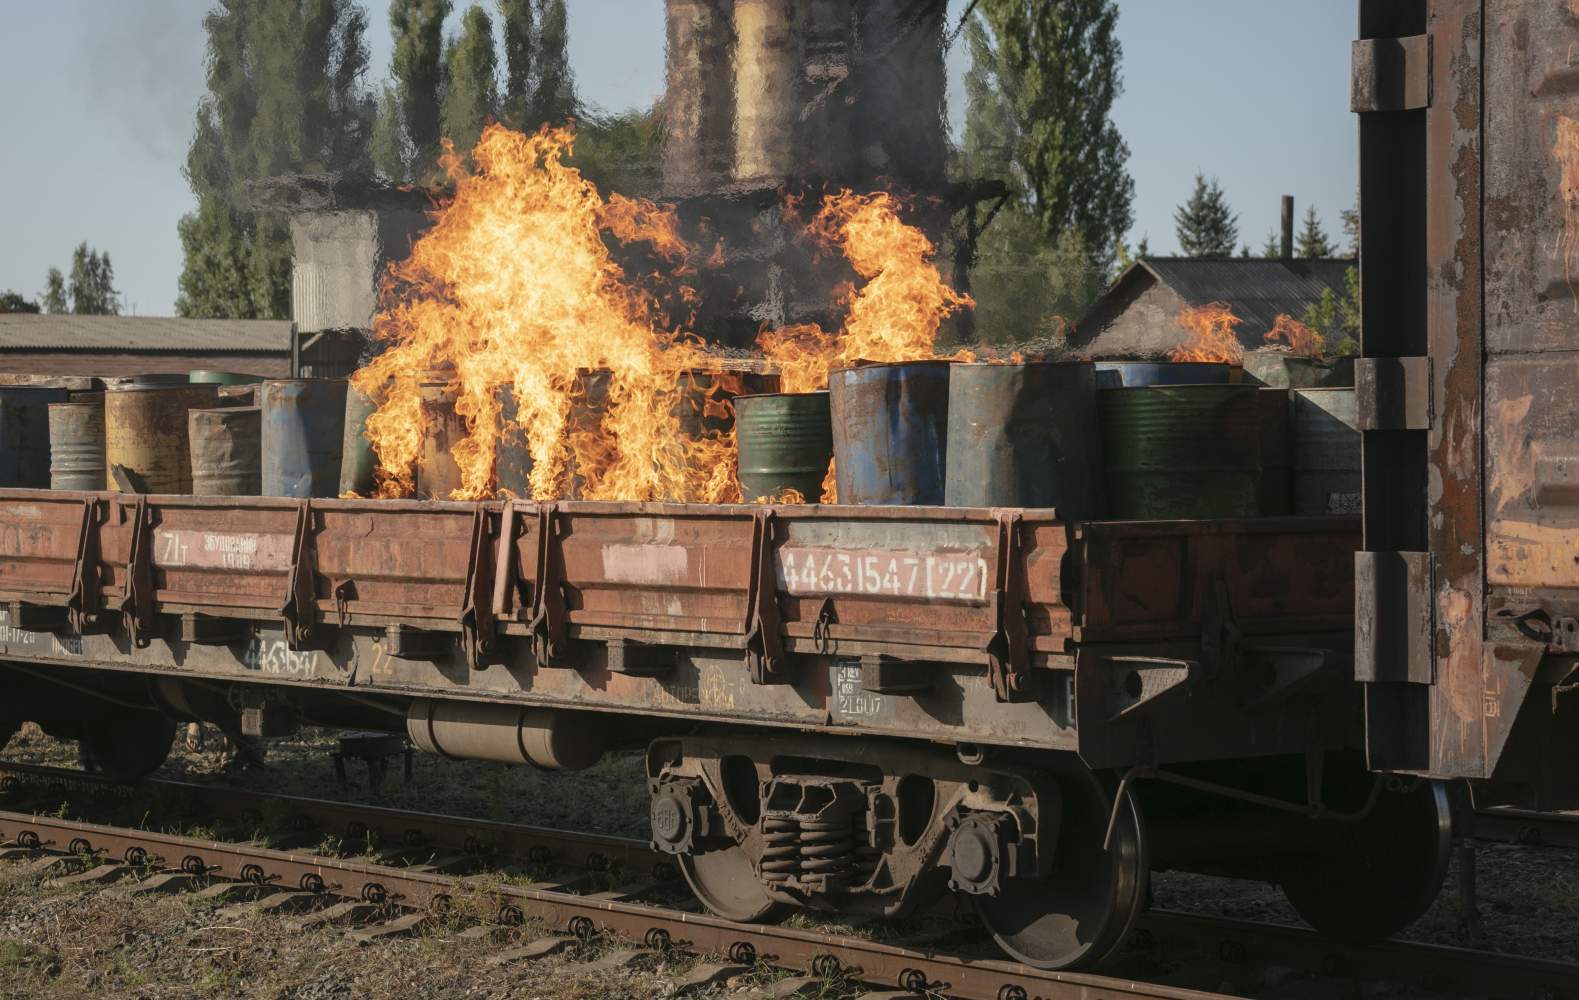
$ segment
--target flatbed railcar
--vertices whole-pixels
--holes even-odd
[[[647,744],[654,844],[672,854],[708,908],[736,919],[766,920],[793,904],[899,916],[946,890],[970,896],[1009,952],[1043,966],[1095,961],[1114,948],[1142,907],[1152,867],[1196,867],[1282,881],[1301,912],[1337,931],[1389,933],[1431,900],[1447,853],[1428,851],[1382,876],[1353,861],[1357,842],[1430,839],[1445,817],[1445,799],[1431,782],[1377,782],[1358,767],[1361,710],[1352,676],[1352,569],[1360,528],[1355,518],[1067,524],[1052,511],[571,503],[438,503],[161,496],[16,490],[0,492],[0,638],[6,731],[25,718],[82,741],[88,761],[127,774],[157,766],[169,744],[169,718],[214,720],[235,732],[270,734],[307,722],[407,732],[420,747],[451,756],[564,768],[588,766],[609,745]],[[1356,892],[1376,896],[1371,927],[1341,916]]]

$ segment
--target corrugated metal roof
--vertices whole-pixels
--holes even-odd
[[[216,352],[289,353],[291,321],[252,320],[186,319],[169,317],[0,314],[0,351],[13,350],[165,352]]]
[[[1244,323],[1240,328],[1257,336],[1271,328],[1280,314],[1301,318],[1307,307],[1319,301],[1324,290],[1330,288],[1339,296],[1345,295],[1345,274],[1356,263],[1349,259],[1290,260],[1245,258],[1202,259],[1192,258],[1144,257],[1134,265],[1148,271],[1192,305],[1198,306],[1213,302],[1225,302]]]

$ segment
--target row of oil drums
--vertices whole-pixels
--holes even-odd
[[[741,484],[746,497],[797,494],[814,503],[821,497],[829,459],[833,459],[839,503],[1053,508],[1068,518],[1144,520],[1340,514],[1357,511],[1360,492],[1360,443],[1353,388],[1298,389],[1266,388],[1240,381],[1241,372],[1226,365],[1126,363],[1052,363],[1006,364],[931,361],[854,367],[832,372],[827,393],[751,395],[736,400]]]

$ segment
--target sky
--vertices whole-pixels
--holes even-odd
[[[8,32],[0,74],[0,182],[11,195],[0,219],[0,288],[37,296],[50,266],[69,268],[72,247],[83,241],[110,253],[128,310],[144,315],[173,315],[182,258],[175,223],[194,203],[181,171],[197,102],[204,92],[202,18],[209,0],[0,0],[0,19]],[[1280,195],[1295,194],[1300,214],[1314,202],[1332,234],[1339,231],[1339,212],[1353,203],[1357,182],[1357,128],[1348,110],[1349,52],[1356,17],[1353,2],[1327,0],[1119,0],[1125,90],[1112,115],[1131,148],[1130,170],[1137,188],[1132,244],[1145,237],[1153,254],[1177,251],[1172,212],[1189,194],[1197,170],[1219,179],[1240,218],[1240,241],[1258,249],[1278,221]],[[661,94],[663,78],[663,0],[570,0],[570,58],[582,98],[608,110],[649,105]],[[386,76],[391,45],[382,2],[370,0],[371,85]],[[963,100],[958,83],[966,65],[961,44],[951,55],[950,118],[958,125]],[[966,0],[951,0],[957,17]]]

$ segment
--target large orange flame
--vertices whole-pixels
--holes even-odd
[[[807,229],[824,247],[841,251],[863,283],[843,294],[848,313],[840,331],[834,335],[811,323],[762,332],[757,344],[781,374],[784,392],[807,392],[825,389],[830,370],[858,361],[897,362],[936,358],[935,342],[943,320],[956,311],[975,306],[972,298],[949,287],[933,262],[935,247],[921,230],[902,221],[900,200],[885,191],[862,195],[847,190],[828,196]]]
[[[1280,314],[1276,319],[1272,328],[1264,338],[1267,343],[1274,344],[1280,340],[1287,344],[1293,354],[1320,360],[1324,346],[1324,339],[1321,334],[1304,323],[1286,314]]]
[[[1243,361],[1243,348],[1235,330],[1243,323],[1225,303],[1216,302],[1198,307],[1187,307],[1178,314],[1174,322],[1188,333],[1188,339],[1170,352],[1169,359],[1175,362],[1205,362],[1237,364]]]
[[[440,164],[455,185],[454,196],[435,213],[433,226],[386,278],[373,331],[387,348],[352,378],[358,388],[380,402],[366,429],[378,457],[380,496],[408,496],[424,433],[419,383],[436,369],[449,381],[467,435],[451,450],[462,477],[454,499],[474,499],[494,494],[494,454],[503,431],[522,434],[531,456],[530,493],[541,501],[564,496],[569,487],[586,499],[723,502],[735,500],[733,431],[718,430],[689,410],[711,415],[712,397],[727,389],[725,378],[690,381],[685,374],[709,364],[694,339],[667,328],[652,297],[628,284],[603,239],[604,230],[624,242],[645,241],[678,272],[690,253],[668,208],[616,196],[605,201],[594,186],[565,163],[574,139],[568,130],[549,129],[526,135],[494,124],[484,131],[468,166],[447,143]],[[586,412],[588,373],[607,370],[600,408]],[[515,401],[514,427],[502,427],[501,399],[507,386]]]

